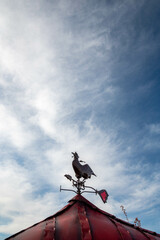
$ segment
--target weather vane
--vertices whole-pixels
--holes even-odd
[[[74,180],[71,175],[65,174],[64,176],[69,180],[72,182],[72,186],[76,188],[76,192],[75,190],[68,189],[64,189],[60,187],[60,191],[64,190],[65,191],[72,191],[78,194],[81,194],[85,192],[88,193],[94,193],[99,195],[104,203],[106,203],[109,195],[105,189],[103,189],[99,191],[90,186],[86,186],[85,183],[88,178],[91,178],[92,175],[96,176],[95,174],[88,164],[81,165],[83,164],[80,163],[85,161],[79,160],[79,157],[76,151],[74,154],[72,151],[73,156],[74,160],[73,158],[72,165],[75,172],[75,177],[76,175],[77,180]],[[92,189],[92,191],[88,191],[84,190],[87,188],[88,189]]]

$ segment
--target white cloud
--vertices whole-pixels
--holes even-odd
[[[1,216],[11,218],[11,222],[5,225],[0,226],[0,232],[13,233],[26,227],[50,215],[62,205],[66,203],[62,196],[66,196],[64,192],[59,195],[59,185],[70,186],[63,176],[66,172],[74,176],[71,166],[71,152],[76,151],[80,154],[80,158],[88,163],[97,174],[97,178],[93,178],[88,182],[96,188],[107,188],[110,196],[108,204],[102,207],[116,214],[120,212],[119,205],[123,204],[122,197],[129,212],[147,208],[152,195],[156,203],[157,200],[158,180],[146,175],[138,170],[144,166],[140,162],[137,169],[132,161],[132,155],[134,148],[129,146],[129,142],[118,138],[118,131],[121,127],[125,130],[127,123],[119,119],[111,119],[117,122],[113,128],[109,124],[109,115],[99,119],[99,123],[95,121],[95,115],[99,113],[97,108],[105,107],[103,111],[107,111],[111,104],[121,93],[121,87],[117,86],[111,76],[114,60],[111,50],[120,42],[111,39],[111,27],[118,23],[110,20],[111,26],[106,29],[106,25],[99,28],[105,14],[110,19],[110,10],[92,9],[87,23],[84,4],[61,1],[52,5],[50,10],[43,1],[38,1],[23,3],[15,0],[15,5],[8,1],[0,2],[0,29],[2,37],[0,39],[0,68],[1,72],[0,83],[2,94],[0,100],[0,143],[5,145],[5,149],[0,148],[0,153],[4,157],[0,161],[0,185],[1,191],[0,208]],[[151,125],[149,128],[151,133],[159,133],[159,125]],[[99,199],[89,196],[97,205],[102,206]],[[102,120],[108,128],[103,129],[100,125]],[[75,10],[79,17],[79,21],[75,23],[72,18],[76,21]],[[144,197],[147,193],[150,199],[145,202]],[[44,187],[49,185],[49,193]],[[126,10],[122,3],[122,12]],[[117,101],[117,110],[121,104]],[[105,68],[103,75],[99,72]],[[20,151],[21,155],[15,157]],[[151,203],[150,208],[155,207]],[[120,11],[115,8],[114,12]]]
[[[58,197],[57,193],[47,193],[43,195],[38,195],[34,197],[34,191],[36,191],[33,186],[30,182],[30,175],[27,169],[19,165],[13,160],[6,160],[5,158],[5,162],[1,162],[0,175],[0,181],[1,197],[0,202],[1,216],[3,220],[3,216],[4,217],[9,219],[9,223],[0,225],[0,232],[7,233],[14,233],[23,229],[36,222],[41,220],[49,215],[53,214],[57,210],[62,207],[62,204]]]
[[[0,105],[0,132],[1,138],[0,142],[5,142],[3,141],[9,140],[12,145],[20,149],[25,147],[32,142],[33,138],[31,134],[31,132],[27,132],[27,128],[26,130],[24,125],[23,127],[23,123],[18,120],[14,114],[11,113],[7,107],[1,104]]]

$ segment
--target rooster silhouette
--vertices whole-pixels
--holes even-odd
[[[91,175],[97,176],[95,174],[88,164],[81,165],[83,164],[79,163],[84,161],[80,160],[79,162],[79,157],[76,151],[75,153],[72,152],[74,159],[72,162],[72,165],[75,172],[75,175],[78,179],[82,177],[85,179],[91,178]]]

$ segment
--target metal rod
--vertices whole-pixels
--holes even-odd
[[[94,190],[97,195],[97,190],[92,187],[88,186],[85,186],[85,188],[90,188]]]
[[[61,185],[60,187],[60,191],[71,191],[77,193],[76,191],[69,189],[65,189],[61,188]]]
[[[89,191],[82,191],[81,194],[86,192],[87,193],[93,193],[97,194],[97,192]]]

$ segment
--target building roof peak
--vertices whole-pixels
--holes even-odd
[[[114,240],[119,239],[130,240],[134,239],[135,240],[149,240],[147,239],[156,240],[160,240],[160,234],[144,229],[138,227],[133,224],[124,221],[115,217],[115,216],[103,211],[90,202],[80,194],[78,194],[69,200],[67,205],[59,211],[53,215],[38,223],[6,239],[15,240],[28,240],[32,239],[37,240],[69,240],[67,239],[74,240],[79,239],[83,240],[87,239],[90,240],[94,239],[99,240],[103,240],[107,239]]]

